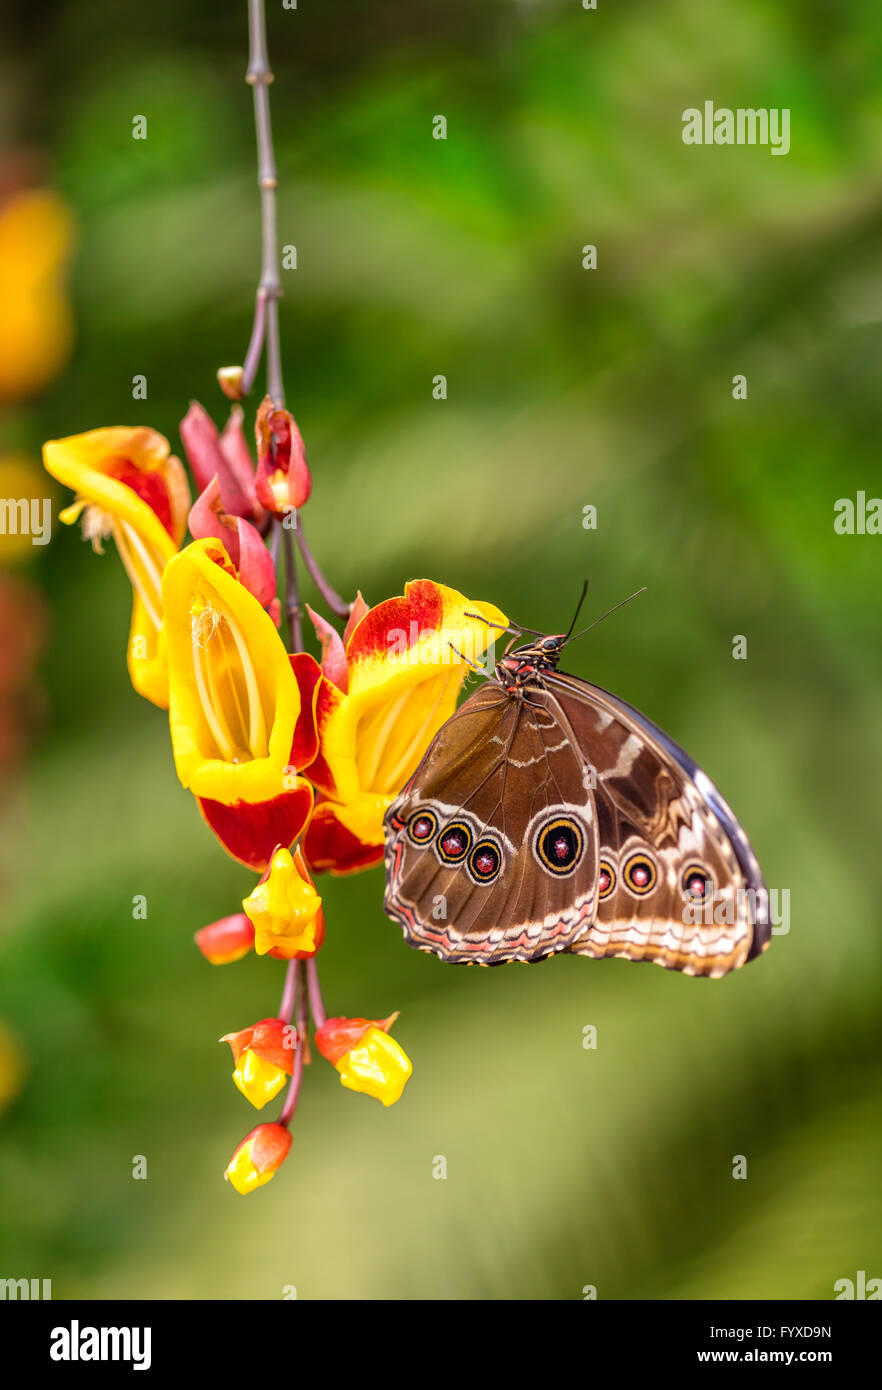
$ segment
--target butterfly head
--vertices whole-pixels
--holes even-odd
[[[512,692],[540,679],[542,671],[552,671],[556,669],[567,638],[566,633],[547,636],[541,636],[507,654],[495,665],[495,676],[508,692]]]

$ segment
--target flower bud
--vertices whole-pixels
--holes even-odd
[[[228,1165],[224,1176],[240,1194],[246,1195],[269,1181],[284,1161],[291,1147],[291,1135],[287,1128],[277,1123],[265,1123],[259,1125],[248,1134],[235,1150]]]
[[[319,1052],[334,1065],[340,1074],[341,1084],[349,1089],[371,1095],[388,1107],[399,1099],[412,1072],[412,1065],[400,1045],[388,1035],[388,1030],[397,1018],[397,1012],[384,1020],[371,1021],[361,1018],[331,1018],[316,1031],[315,1038]]]
[[[278,1018],[267,1018],[248,1028],[224,1036],[219,1040],[230,1043],[236,1065],[232,1075],[236,1086],[255,1108],[260,1109],[277,1095],[284,1086],[293,1069],[293,1055],[298,1042],[297,1032],[293,1025]]]
[[[230,399],[236,401],[242,398],[243,366],[229,366],[218,369],[217,374],[217,380],[224,394]]]
[[[206,410],[193,400],[180,426],[180,434],[199,493],[204,493],[217,478],[218,508],[231,517],[259,520],[262,514],[255,492],[255,472],[244,438],[241,407],[234,407],[221,434]]]
[[[256,494],[261,505],[278,517],[305,504],[311,492],[311,478],[307,463],[304,443],[294,418],[287,410],[275,408],[271,399],[268,395],[258,409],[256,428],[258,460],[256,480]]]
[[[197,946],[207,960],[216,965],[228,963],[241,959],[254,947],[254,928],[244,913],[237,913],[219,920],[197,931],[194,937]]]
[[[255,889],[243,902],[243,909],[255,928],[255,951],[262,956],[270,951],[286,959],[305,958],[315,955],[322,943],[324,935],[324,921],[321,909],[322,900],[315,890],[299,850],[295,860],[287,849],[280,846],[274,852],[268,869]]]
[[[216,474],[201,493],[189,512],[189,529],[195,540],[220,540],[241,584],[260,602],[273,619],[275,626],[279,626],[281,614],[280,604],[276,594],[276,576],[274,563],[257,529],[240,515],[233,515],[225,510],[222,498],[222,485]]]

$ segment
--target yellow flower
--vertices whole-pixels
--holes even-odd
[[[168,657],[170,730],[179,781],[197,797],[203,814],[230,854],[262,872],[276,844],[293,842],[305,824],[312,805],[312,790],[297,771],[313,758],[316,744],[313,709],[318,668],[310,656],[290,659],[269,615],[239,580],[224,547],[215,539],[194,542],[169,561],[163,576],[162,597]],[[300,667],[307,672],[301,692]]]
[[[0,206],[0,400],[18,400],[36,392],[55,376],[68,356],[72,335],[72,318],[64,281],[73,235],[72,218],[65,203],[50,190],[26,190],[15,193]]]
[[[424,579],[407,584],[404,594],[366,610],[346,638],[344,672],[337,680],[328,678],[327,671],[341,672],[343,651],[327,651],[316,709],[320,752],[307,774],[324,796],[314,810],[305,841],[306,858],[315,869],[347,873],[380,861],[383,850],[383,815],[415,769],[432,737],[453,712],[465,675],[507,623],[507,617],[494,606],[469,600],[455,590]]]
[[[169,452],[168,440],[148,427],[110,427],[47,442],[42,449],[46,471],[76,492],[76,501],[59,515],[69,525],[81,517],[84,534],[101,553],[103,539],[112,537],[133,588],[133,607],[128,649],[128,668],[135,691],[164,709],[168,704],[168,677],[162,617],[161,584],[165,565],[176,553],[185,533],[190,497],[185,472],[179,460]]]
[[[225,1177],[241,1195],[246,1195],[270,1181],[287,1156],[291,1146],[291,1135],[287,1128],[275,1123],[263,1123],[252,1130],[235,1150],[225,1172]]]
[[[280,846],[273,855],[268,872],[251,894],[243,902],[243,909],[255,928],[255,950],[258,955],[272,951],[285,959],[311,957],[322,945],[324,929],[320,898],[308,877],[299,850],[296,861],[287,849]]]
[[[398,1015],[394,1014],[384,1020],[349,1019],[340,1017],[328,1019],[316,1032],[316,1044],[320,1053],[336,1067],[344,1087],[379,1099],[385,1107],[398,1102],[412,1071],[410,1060],[397,1042],[387,1034]]]

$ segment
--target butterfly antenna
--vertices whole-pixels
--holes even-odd
[[[588,580],[584,579],[583,586],[576,608],[573,619],[565,636],[564,641],[568,641],[571,636],[586,596],[588,589]]]
[[[644,586],[639,589],[615,605],[595,620],[587,627],[572,637],[568,638],[569,641],[576,641],[611,614],[645,591],[647,586]]]

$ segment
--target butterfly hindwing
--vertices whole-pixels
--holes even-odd
[[[722,976],[765,948],[769,939],[768,897],[759,867],[737,820],[709,779],[665,733],[626,703],[579,679],[554,673],[547,685],[595,771],[596,812],[600,845],[598,902],[594,922],[569,949],[578,954],[648,960],[694,975]]]

